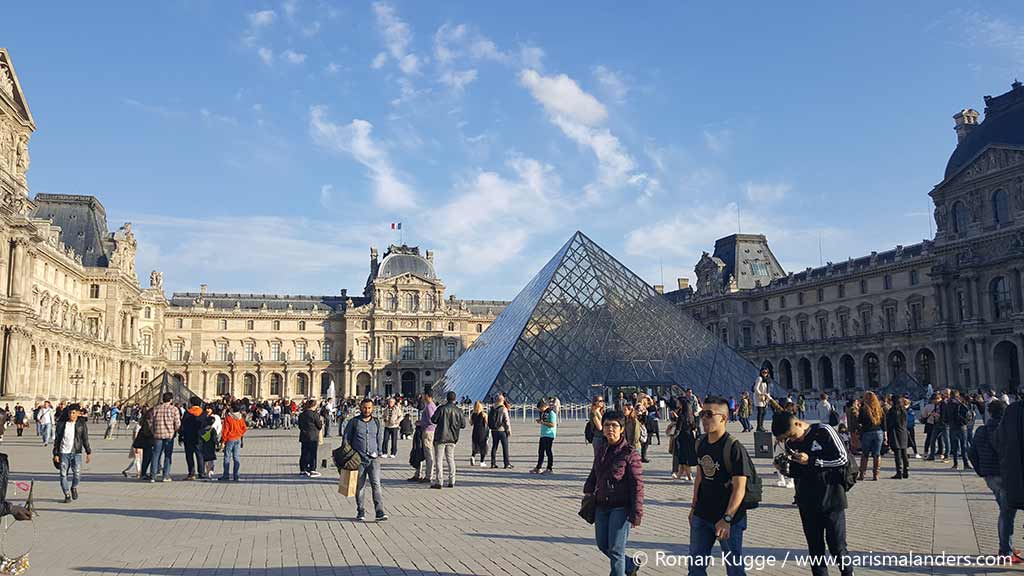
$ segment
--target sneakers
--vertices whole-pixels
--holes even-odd
[[[221,476],[216,479],[219,481],[228,481],[231,479],[227,476]]]
[[[323,475],[319,472],[314,470],[314,471],[309,472],[309,476],[312,477],[320,477]]]
[[[504,469],[510,469],[514,468],[514,466],[510,464],[505,466],[504,465]]]
[[[476,458],[471,456],[470,461],[470,466],[476,466]]]
[[[361,511],[357,511],[357,514],[355,518],[358,521],[364,521],[366,520],[366,516],[365,512],[360,510]]]
[[[776,482],[776,486],[782,488],[786,488],[787,484],[786,480],[782,479],[781,479]]]
[[[388,516],[386,513],[377,514],[375,518],[377,522],[381,522],[386,521],[390,518]]]
[[[541,474],[550,474],[554,471],[553,470],[552,468],[548,468],[542,471],[541,470]]]
[[[70,494],[65,494],[64,502],[65,504],[71,502],[71,498]]]
[[[671,475],[672,479],[679,479],[679,477],[678,473],[673,472]]]
[[[151,477],[148,478],[148,481],[151,483],[155,483],[155,478],[151,476]]]
[[[432,484],[430,487],[433,489],[442,489],[442,485],[440,484]]]
[[[79,495],[78,496],[78,491],[76,487],[72,487],[71,490],[71,495],[73,500],[77,500]]]
[[[305,471],[300,471],[299,475],[302,476],[309,477],[309,472]]]
[[[418,482],[420,481],[420,477],[416,475],[413,475],[415,476],[406,479],[407,482]]]
[[[1011,554],[1010,561],[1010,565],[1017,565],[1024,564],[1024,558],[1019,551],[1015,551]]]
[[[529,473],[534,474],[538,474],[542,471],[541,470],[540,468],[536,468],[529,470]]]
[[[172,478],[168,475],[164,475],[161,481],[165,483],[172,482]]]
[[[915,459],[920,459],[922,458],[920,454],[915,453],[914,456]]]
[[[186,481],[194,481],[196,477],[193,475],[189,475],[183,480]]]
[[[479,467],[484,468],[486,466],[485,462],[481,460],[479,463]]]

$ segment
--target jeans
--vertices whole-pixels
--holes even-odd
[[[933,429],[933,433],[934,437],[929,455],[933,456],[937,454],[944,458],[948,455],[950,444],[949,429],[944,425],[936,424]]]
[[[231,478],[238,481],[240,465],[240,439],[225,442],[223,450],[223,467],[222,478],[228,478],[229,464],[233,461],[233,470]]]
[[[758,406],[760,407],[756,407],[756,411],[757,431],[763,431],[764,429],[763,425],[764,423],[766,408]]]
[[[823,561],[827,553],[837,560],[849,556],[846,541],[845,510],[839,510],[824,512],[819,510],[805,511],[801,509],[800,515],[804,533],[808,546],[810,557],[823,559],[813,564],[811,570],[813,576],[828,576],[828,565]],[[850,576],[854,574],[853,566],[848,560],[846,568],[840,570],[841,576]]]
[[[172,457],[174,446],[174,438],[168,439],[155,439],[154,444],[150,476],[154,478],[161,473],[161,455],[163,455],[163,464],[162,473],[165,478],[169,478],[172,464]]]
[[[508,434],[504,431],[492,430],[491,463],[492,467],[496,465],[496,455],[499,443],[502,449],[503,461],[504,466],[506,467],[510,466],[508,448]]]
[[[744,518],[732,525],[728,539],[720,541],[723,554],[729,553],[725,572],[729,576],[745,576],[745,570],[742,560],[742,547],[743,533],[748,521]],[[716,540],[715,523],[709,522],[693,514],[690,525],[689,553],[691,557],[709,556]],[[705,576],[707,572],[707,564],[700,562],[691,562],[688,571],[688,576]]]
[[[196,464],[198,464],[200,468],[199,475],[202,476],[203,474],[202,466],[203,462],[202,457],[200,453],[198,444],[194,444],[186,442],[184,445],[184,449],[188,472],[188,476],[191,477],[195,476]]]
[[[314,440],[312,441],[301,441],[300,466],[300,472],[312,472],[316,470],[316,463],[319,440]]]
[[[388,454],[395,456],[397,452],[398,437],[399,429],[397,428],[385,428],[382,449],[382,454]]]
[[[751,430],[751,426],[750,424],[749,417],[739,416],[739,421],[741,424],[743,431],[746,432]]]
[[[60,455],[60,485],[65,495],[70,494],[71,489],[79,486],[80,482],[82,462],[82,453],[64,453]]]
[[[448,484],[454,487],[456,476],[455,451],[455,443],[443,443],[434,445],[434,457],[435,469],[433,481],[435,485],[442,485],[444,482],[444,477],[445,465],[447,464],[450,476]]]
[[[40,427],[44,446],[45,445],[53,442],[53,436],[54,432],[52,424],[41,424]]]
[[[1014,525],[1017,509],[1005,503],[1005,495],[1002,484],[1002,480],[1000,476],[989,476],[984,478],[985,482],[993,493],[999,506],[998,525],[999,555],[1006,556],[1012,554],[1013,550],[1011,543],[1014,530]]]
[[[380,474],[380,464],[377,458],[371,459],[364,455],[362,455],[358,476],[357,486],[355,495],[357,510],[360,514],[364,512],[364,488],[369,480],[376,517],[381,517],[385,514],[381,489]]]
[[[880,456],[884,435],[881,429],[863,432],[861,435],[861,444],[862,454],[865,456],[869,456],[876,457]]]
[[[547,469],[551,470],[553,466],[553,456],[552,447],[554,438],[550,437],[540,437],[538,449],[538,459],[536,469],[541,469],[546,454],[548,463]]]
[[[626,557],[625,550],[630,528],[627,511],[625,507],[612,508],[597,506],[595,513],[595,536],[597,548],[610,559],[610,576],[623,576],[634,569],[633,557]]]
[[[958,456],[962,459],[965,465],[968,464],[966,453],[967,447],[966,430],[961,427],[953,427],[948,429],[950,444],[950,453],[956,466],[958,462]]]

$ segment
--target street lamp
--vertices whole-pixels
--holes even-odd
[[[79,387],[80,383],[85,379],[80,369],[77,369],[69,378],[74,386],[75,392],[74,398],[77,403],[79,396]]]

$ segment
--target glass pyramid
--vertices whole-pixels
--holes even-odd
[[[702,397],[709,395],[736,396],[749,389],[758,374],[755,366],[729,348],[581,232],[576,232],[460,358],[451,366],[436,387],[473,400],[487,400],[502,391],[514,402],[533,402],[543,397],[556,396],[564,402],[584,402],[608,388],[630,386],[642,389],[662,388],[673,395],[681,388],[691,388]]]

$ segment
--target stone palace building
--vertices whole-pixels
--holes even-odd
[[[109,232],[103,205],[93,196],[39,194],[30,199],[26,176],[29,166],[28,143],[36,126],[6,49],[0,49],[0,327],[0,397],[5,401],[68,400],[111,400],[129,396],[165,371],[205,397],[226,394],[256,398],[301,397],[326,394],[333,388],[336,397],[366,394],[413,394],[429,388],[490,323],[507,302],[462,300],[445,294],[445,286],[436,273],[431,250],[422,255],[417,247],[391,246],[381,259],[371,247],[369,276],[361,296],[318,296],[209,293],[204,285],[198,293],[164,294],[161,272],[151,272],[147,289],[140,287],[135,267],[136,242],[129,222]]]
[[[1024,85],[1015,81],[1007,94],[986,98],[984,122],[974,109],[965,109],[954,116],[957,145],[948,162],[942,180],[929,193],[934,205],[935,237],[930,240],[797,272],[784,272],[762,235],[737,234],[717,240],[712,254],[705,253],[695,267],[696,286],[681,278],[678,289],[665,295],[756,364],[769,368],[779,386],[804,393],[885,387],[911,378],[936,387],[1019,389],[1024,368],[1024,141]]]

